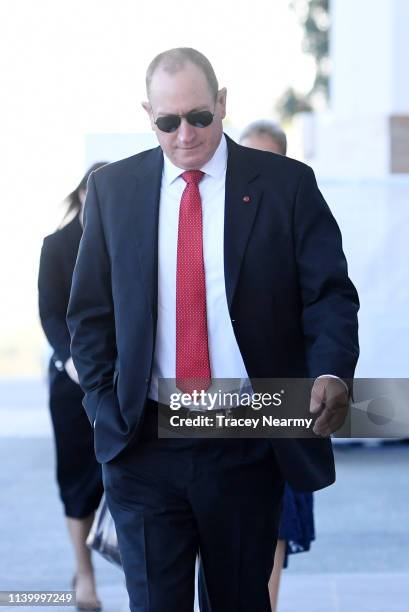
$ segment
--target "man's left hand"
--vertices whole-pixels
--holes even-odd
[[[313,430],[316,435],[323,437],[327,437],[336,431],[343,425],[347,415],[349,406],[348,392],[344,383],[339,378],[322,376],[315,380],[311,393],[310,412],[315,415],[319,415],[314,424]]]

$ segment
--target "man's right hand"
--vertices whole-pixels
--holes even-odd
[[[65,362],[64,367],[66,372],[70,379],[77,384],[79,384],[79,379],[77,371],[73,362],[72,357],[71,357]]]

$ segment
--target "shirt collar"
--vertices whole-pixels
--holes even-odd
[[[225,173],[227,164],[227,142],[224,134],[223,133],[220,142],[212,158],[200,168],[201,171],[214,178],[220,178]],[[171,184],[182,174],[183,170],[172,163],[168,157],[164,154],[164,158],[163,177],[164,181],[167,186]]]

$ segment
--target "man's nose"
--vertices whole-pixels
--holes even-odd
[[[186,118],[182,118],[181,123],[178,129],[178,137],[179,141],[184,143],[188,143],[194,140],[196,136],[196,128],[187,122]]]

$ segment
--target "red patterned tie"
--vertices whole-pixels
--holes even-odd
[[[208,344],[205,274],[203,248],[202,204],[198,185],[205,173],[197,170],[184,171],[181,176],[187,183],[182,195],[179,213],[176,284],[176,384],[179,389],[190,394],[194,391],[207,390],[211,384],[211,375]]]

